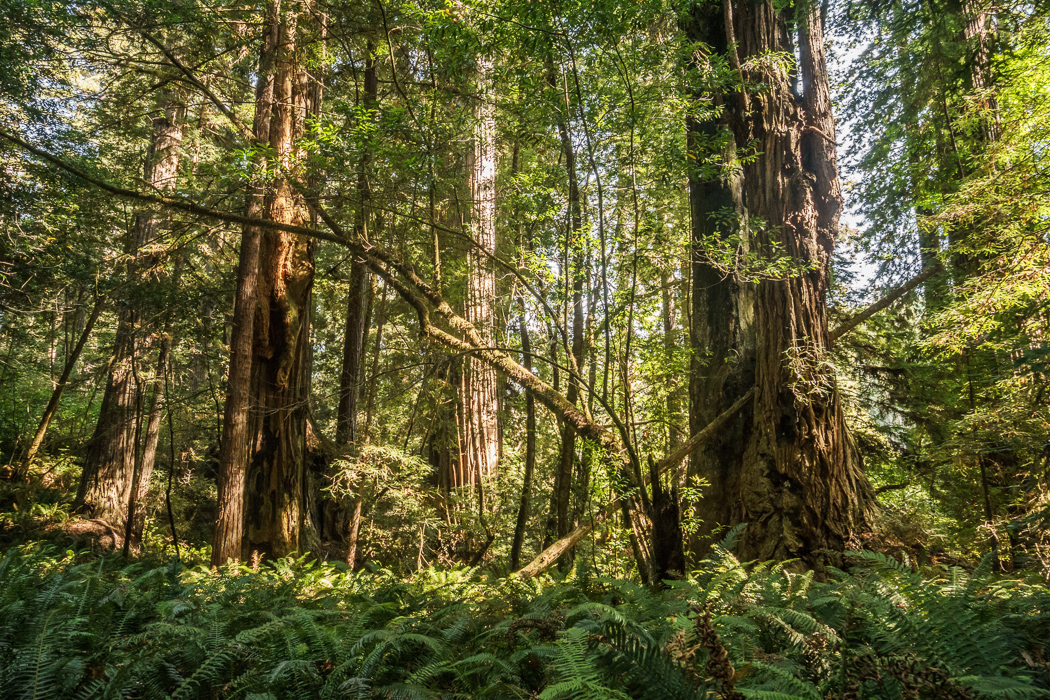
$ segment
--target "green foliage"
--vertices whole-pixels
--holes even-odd
[[[741,564],[726,552],[703,563],[695,577],[657,592],[630,582],[584,576],[562,582],[493,579],[470,569],[426,569],[402,580],[383,570],[355,575],[344,567],[287,559],[256,571],[246,567],[182,570],[174,564],[153,568],[106,559],[87,560],[38,547],[11,549],[0,563],[0,683],[10,698],[244,698],[489,697],[699,699],[739,692],[748,698],[815,700],[824,697],[942,697],[948,687],[960,698],[1036,698],[1050,696],[1050,672],[1043,661],[1050,632],[1047,588],[961,569],[920,572],[881,555],[860,554],[854,573],[838,572],[826,583],[778,566]]]

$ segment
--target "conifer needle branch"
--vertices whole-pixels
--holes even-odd
[[[138,30],[139,34],[147,41],[161,51],[168,60],[183,76],[185,80],[202,92],[209,100],[230,122],[237,130],[241,136],[253,144],[257,143],[253,133],[236,115],[228,106],[224,103],[200,80],[196,77],[193,71],[182,63],[167,46],[144,30]]]

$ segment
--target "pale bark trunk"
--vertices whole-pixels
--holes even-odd
[[[86,461],[75,504],[78,510],[91,518],[99,518],[118,526],[124,524],[136,463],[136,397],[141,388],[135,380],[132,364],[141,347],[140,325],[141,308],[130,299],[124,299],[118,311],[118,326],[108,373],[107,384],[94,433],[88,447]],[[159,103],[161,114],[153,119],[153,132],[145,169],[145,178],[156,191],[169,191],[175,186],[183,134],[184,106],[176,94],[167,93]],[[160,227],[160,217],[150,212],[139,212],[124,250],[129,258],[127,278],[132,279],[141,273],[146,263],[141,256],[141,248],[154,240]]]
[[[470,483],[495,477],[501,450],[501,439],[498,412],[497,375],[493,368],[476,357],[468,356],[465,363],[461,401],[463,407],[460,479]],[[496,142],[494,107],[492,101],[492,59],[483,59],[479,62],[478,85],[481,96],[476,107],[476,123],[471,163],[471,233],[479,247],[490,254],[496,254],[495,213]],[[491,348],[495,343],[495,321],[496,277],[488,257],[471,248],[468,254],[467,318],[478,330],[484,343]]]
[[[362,519],[362,514],[363,498],[359,495],[354,499],[351,511],[348,537],[347,564],[352,570],[356,570],[357,566],[359,537],[360,537],[360,527]]]

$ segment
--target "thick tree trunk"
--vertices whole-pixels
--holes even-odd
[[[690,432],[696,432],[754,386],[754,287],[733,272],[720,269],[711,261],[708,246],[718,245],[748,229],[743,203],[742,174],[738,166],[730,164],[714,174],[701,173],[700,167],[690,173],[689,189],[692,230],[691,309]],[[689,549],[700,554],[712,540],[716,528],[731,521],[733,504],[731,495],[739,490],[740,465],[752,422],[747,410],[733,417],[721,432],[691,456],[689,474],[708,483],[696,508],[700,526]],[[687,120],[689,149],[699,160],[717,155],[703,152],[704,144],[725,139],[721,162],[735,164],[737,155],[734,139],[725,137],[729,129],[728,112],[743,109],[737,96],[718,93],[713,97],[722,109],[718,117],[712,112],[705,120]],[[722,56],[730,49],[721,6],[709,4],[694,9],[689,37],[706,43]],[[740,235],[746,254],[749,237]]]
[[[469,483],[494,477],[501,452],[502,437],[500,432],[496,372],[490,365],[473,356],[467,356],[462,387],[462,442],[460,475]],[[494,106],[491,99],[492,63],[490,59],[482,59],[479,63],[478,83],[481,96],[476,107],[476,123],[471,161],[471,233],[479,247],[493,255],[496,249],[495,209],[496,147]],[[487,346],[495,345],[496,276],[487,256],[471,248],[468,253],[468,270],[466,318],[476,327]]]
[[[269,230],[262,235],[255,314],[249,426],[251,453],[247,467],[245,507],[247,518],[245,536],[248,551],[267,560],[306,550],[305,528],[312,520],[307,508],[307,451],[311,291],[314,277],[313,241],[294,234]],[[296,58],[298,15],[288,11],[282,20],[275,60],[272,116],[268,141],[282,170],[295,169],[295,141],[302,132],[308,110],[315,113],[319,105],[309,104],[314,91],[309,90]],[[310,218],[305,204],[286,177],[278,175],[267,193],[265,205],[266,219],[279,223],[305,226]]]
[[[254,226],[245,226],[242,233],[230,349],[231,355],[223,419],[218,470],[218,513],[211,560],[213,566],[243,559],[244,511],[245,482],[249,452],[248,423],[253,356],[254,320],[258,290],[259,260],[262,231]],[[279,24],[275,16],[270,16],[260,54],[253,131],[256,141],[268,143],[274,96],[274,66],[279,36]],[[247,204],[248,217],[262,220],[266,215],[264,182],[252,182]]]
[[[799,9],[798,31],[802,96],[792,92],[793,78],[775,67],[751,70],[743,77],[768,83],[769,89],[739,97],[726,96],[725,123],[738,145],[753,143],[759,157],[715,183],[692,182],[694,240],[702,237],[705,223],[720,210],[736,211],[746,236],[763,256],[774,256],[778,249],[812,269],[789,279],[761,279],[755,291],[726,277],[719,280],[714,266],[694,266],[694,348],[698,357],[710,359],[693,377],[692,407],[695,426],[714,408],[707,401],[732,399],[754,385],[756,393],[753,411],[734,422],[719,453],[694,460],[695,472],[713,483],[699,509],[709,539],[713,525],[749,524],[739,544],[743,558],[780,559],[797,558],[818,570],[867,530],[874,495],[862,471],[858,452],[847,434],[827,352],[829,341],[826,307],[829,265],[841,207],[829,89],[823,54],[823,35],[818,6]],[[773,51],[792,53],[787,16],[771,2],[725,4],[721,15],[698,7],[693,16],[693,35],[730,52],[730,65],[746,65],[748,59]]]
[[[118,526],[124,524],[136,463],[136,398],[141,388],[135,380],[133,366],[141,346],[140,305],[126,297],[118,308],[118,326],[99,418],[87,451],[87,456],[75,503],[77,510],[93,518],[99,518]],[[177,95],[167,92],[160,101],[158,116],[154,117],[150,148],[145,167],[145,179],[157,191],[167,191],[175,186],[180,157],[185,107]],[[150,212],[138,212],[124,250],[129,259],[128,278],[135,279],[143,270],[145,263],[140,257],[141,248],[155,239],[160,226],[160,217]]]
[[[962,16],[965,36],[970,54],[970,78],[971,86],[986,112],[981,115],[982,138],[988,145],[997,141],[1001,138],[1001,125],[998,113],[997,99],[991,89],[994,84],[994,77],[991,60],[992,54],[991,47],[990,14],[982,0],[962,0]]]

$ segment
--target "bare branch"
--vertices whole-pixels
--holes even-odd
[[[595,527],[609,518],[622,507],[625,495],[621,495],[608,504],[588,521],[579,525],[572,531],[539,553],[531,562],[516,573],[517,577],[530,577],[538,575],[551,566],[560,556],[590,533]],[[738,412],[750,402],[754,394],[753,388],[730,407],[720,414],[673,453],[659,462],[655,470],[658,476],[674,467],[711,438]]]
[[[830,332],[830,340],[833,342],[854,329],[863,322],[890,306],[902,297],[945,269],[942,263],[937,263],[888,293],[883,297],[846,321]]]

